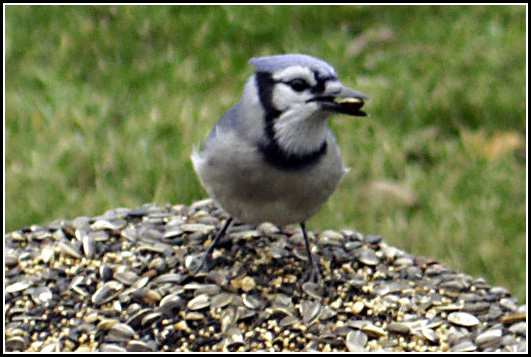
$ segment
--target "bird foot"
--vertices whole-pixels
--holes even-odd
[[[310,282],[318,284],[322,283],[323,278],[322,275],[320,267],[318,262],[313,263],[308,261],[308,265],[304,274],[302,278],[302,282]]]
[[[202,257],[198,258],[201,261],[194,262],[195,267],[191,266],[191,271],[193,275],[196,275],[200,273],[204,273],[209,272],[212,266],[212,258],[210,252],[206,251]]]

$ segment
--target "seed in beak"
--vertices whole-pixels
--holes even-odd
[[[337,97],[333,99],[336,106],[335,110],[342,113],[357,116],[366,116],[367,114],[360,109],[364,104],[364,99],[357,97]]]
[[[364,103],[363,99],[354,97],[340,98],[342,97],[336,97],[334,100],[336,103],[341,105],[346,104],[346,105],[351,104],[362,104]]]

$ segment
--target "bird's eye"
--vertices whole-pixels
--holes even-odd
[[[301,79],[294,79],[286,83],[290,86],[296,91],[300,92],[305,90],[309,88],[310,86],[305,80]]]

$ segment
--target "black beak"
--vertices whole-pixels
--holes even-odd
[[[324,109],[353,116],[367,116],[367,114],[363,111],[361,109],[365,102],[369,97],[362,93],[346,87],[343,87],[339,93],[332,95],[328,95],[325,93],[308,100],[308,102],[315,101],[319,102]]]

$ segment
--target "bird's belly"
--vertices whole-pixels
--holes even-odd
[[[338,153],[331,152],[321,160],[314,165],[303,169],[284,171],[265,164],[259,165],[252,164],[260,160],[252,157],[236,160],[218,160],[205,163],[198,173],[205,187],[214,200],[230,215],[240,221],[251,224],[256,224],[266,221],[281,225],[304,222],[318,211],[334,191],[345,172]]]

